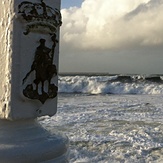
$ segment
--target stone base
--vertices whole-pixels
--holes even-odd
[[[12,121],[0,120],[0,163],[42,163],[68,163],[68,147],[69,143],[68,138],[64,136],[59,134],[55,134],[55,135],[50,133],[42,127],[34,120],[30,120]]]

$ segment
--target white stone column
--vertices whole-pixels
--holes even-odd
[[[39,125],[35,120],[38,117],[46,115],[52,116],[57,112],[58,76],[59,37],[59,29],[62,23],[61,21],[60,8],[60,0],[1,0],[0,3],[1,8],[0,13],[0,35],[1,39],[0,46],[0,95],[0,157],[0,162],[31,162],[54,162],[59,160],[62,162],[67,162],[68,140],[66,137],[57,134],[53,135],[48,132]]]

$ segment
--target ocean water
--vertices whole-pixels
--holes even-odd
[[[70,138],[70,163],[163,163],[163,81],[161,76],[144,76],[134,75],[130,76],[114,75],[84,75],[80,76],[74,75],[64,75],[59,77],[59,86],[58,107],[58,111],[56,115],[52,117],[43,117],[38,120],[47,129],[54,133],[57,131],[65,134]]]

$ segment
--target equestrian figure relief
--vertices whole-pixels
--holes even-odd
[[[57,69],[55,64],[53,64],[53,53],[55,46],[53,45],[51,49],[47,47],[46,46],[46,40],[44,39],[40,39],[39,42],[40,45],[36,48],[34,59],[33,63],[32,63],[30,71],[28,72],[23,80],[23,84],[24,84],[31,73],[34,72],[35,74],[35,78],[31,84],[27,85],[25,89],[23,91],[24,96],[25,96],[31,99],[37,99],[41,101],[41,103],[45,103],[45,101],[49,98],[55,98],[57,95],[58,88],[55,84],[51,84],[51,81],[53,77],[57,76]],[[47,82],[48,91],[46,93],[45,88],[45,82]],[[39,93],[39,86],[41,87],[41,91]]]
[[[43,105],[47,99],[51,99],[56,97],[57,96],[58,88],[53,82],[52,84],[52,78],[56,77],[57,75],[57,68],[55,64],[53,63],[55,51],[56,46],[58,42],[57,37],[58,27],[60,27],[62,23],[61,19],[61,15],[58,9],[54,9],[46,4],[43,0],[40,0],[40,3],[36,3],[25,1],[21,3],[18,7],[18,12],[23,23],[26,30],[22,33],[27,37],[27,36],[30,32],[35,33],[46,34],[50,36],[52,45],[50,48],[46,46],[46,39],[42,38],[39,40],[39,44],[36,48],[33,61],[30,67],[30,71],[26,74],[22,81],[24,89],[23,90],[23,95],[28,98],[31,99],[35,99],[39,100]],[[32,75],[30,74],[34,74],[34,80],[29,83],[31,84],[24,85],[27,83],[27,79],[28,79],[28,83],[31,78],[28,77]]]

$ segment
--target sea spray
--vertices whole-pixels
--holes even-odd
[[[144,76],[137,75],[121,76],[123,75],[103,76],[95,76],[88,75],[90,76],[84,75],[81,76],[77,75],[73,75],[69,76],[59,76],[59,92],[62,93],[74,93],[95,94],[144,94],[163,94],[163,81],[161,76],[148,77]]]

